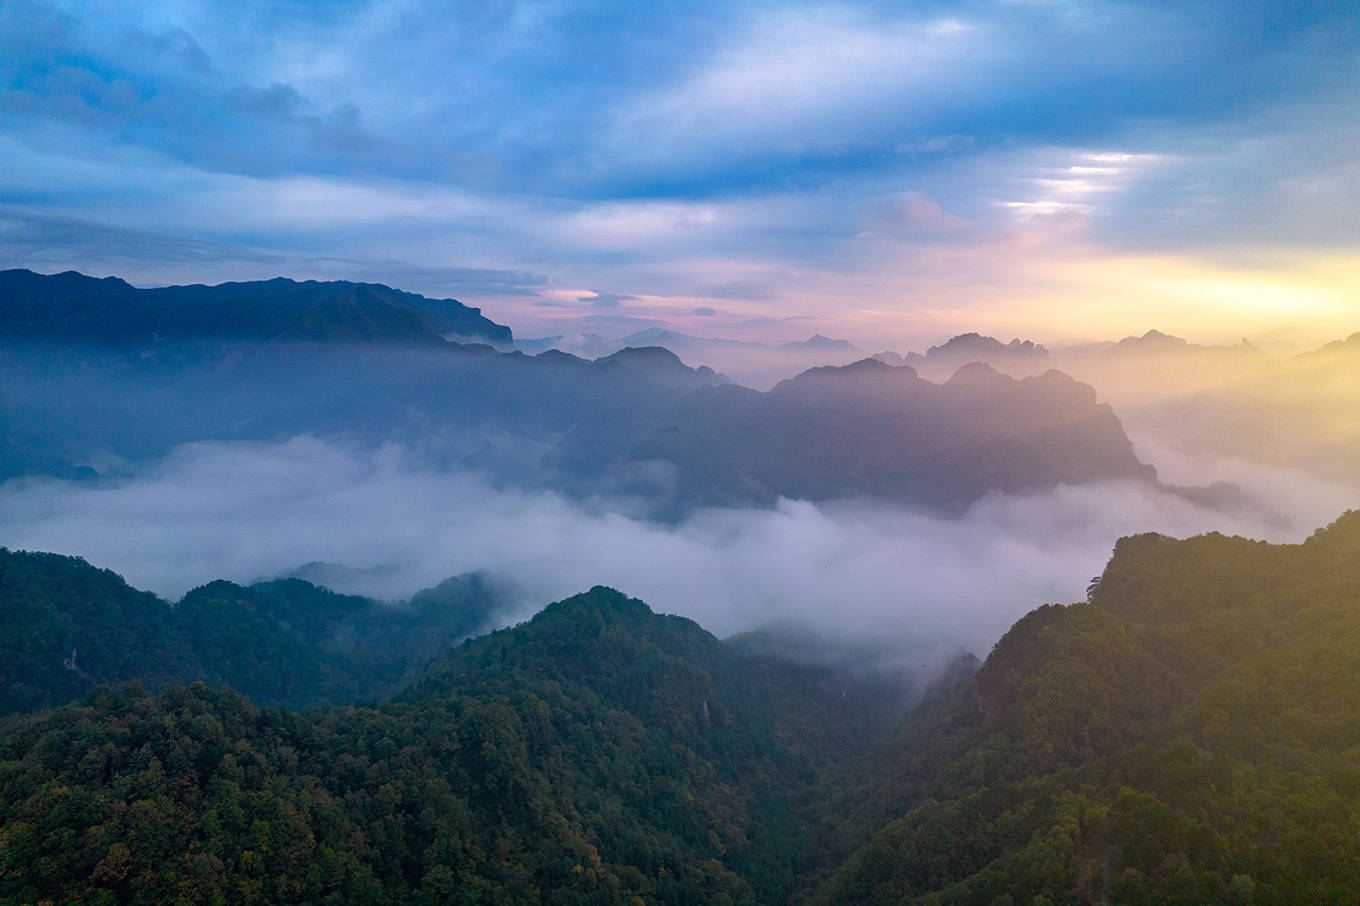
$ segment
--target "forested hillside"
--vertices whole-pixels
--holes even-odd
[[[202,683],[152,695],[135,686],[94,691],[84,703],[5,721],[0,737],[0,902],[831,904],[1353,903],[1360,879],[1360,513],[1349,513],[1301,545],[1275,545],[1212,534],[1179,541],[1152,534],[1124,538],[1085,603],[1038,608],[1013,625],[975,674],[956,676],[890,729],[891,688],[849,681],[828,667],[795,666],[770,647],[778,634],[724,644],[687,619],[654,614],[640,602],[603,587],[550,606],[530,622],[466,642],[385,703],[308,712],[262,709],[243,696]],[[233,610],[218,608],[222,660],[263,688],[278,688],[288,653],[231,662]],[[215,582],[194,593],[263,616],[285,583],[243,589]],[[109,597],[122,619],[166,605],[129,589]],[[96,577],[75,573],[47,594],[89,593]]]
[[[1278,546],[1212,534],[1179,542],[1153,534],[1122,539],[1087,603],[1039,608],[1024,618],[1000,641],[971,684],[911,715],[822,808],[830,835],[823,865],[839,866],[813,903],[910,903],[1021,903],[1351,903],[1360,887],[1360,598],[1360,513],[1350,513],[1300,546]]]
[[[480,629],[509,604],[506,588],[480,573],[454,577],[397,605],[336,593],[295,578],[244,585],[218,580],[192,590],[174,606],[150,593],[133,589],[118,575],[74,557],[0,549],[0,633],[6,652],[0,663],[0,714],[62,704],[82,697],[98,685],[137,680],[151,689],[199,680],[228,685],[259,703],[307,707],[316,704],[374,700],[388,695],[415,676],[429,660]]]
[[[639,601],[601,587],[548,608],[528,624],[468,642],[388,705],[317,712],[308,717],[257,707],[241,696],[199,684],[154,697],[136,690],[96,692],[87,703],[8,722],[0,736],[0,901],[258,903],[771,903],[787,898],[809,841],[798,829],[797,806],[815,778],[874,732],[873,721],[821,671],[736,656],[692,621],[653,614]]]

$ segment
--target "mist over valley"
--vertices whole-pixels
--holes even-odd
[[[115,335],[97,321],[124,298],[142,298],[124,282],[13,271],[3,275],[9,334],[1,398],[9,431],[0,516],[9,548],[74,552],[172,600],[212,577],[247,583],[315,563],[336,565],[321,585],[398,602],[451,576],[485,570],[515,590],[516,617],[596,583],[626,589],[668,612],[683,613],[724,636],[790,621],[847,642],[890,635],[915,652],[986,651],[1015,618],[1040,603],[1079,600],[1120,536],[1146,530],[1181,537],[1208,531],[1295,542],[1357,499],[1355,476],[1229,456],[1232,446],[1205,453],[1150,429],[1132,439],[1098,390],[1047,366],[1054,356],[1038,344],[1002,343],[970,333],[898,366],[876,359],[810,368],[760,393],[659,346],[624,348],[590,361],[554,350],[529,355],[493,349],[515,343],[509,330],[449,299],[437,306],[475,320],[486,342],[449,341],[423,313],[436,303],[382,287],[285,281],[152,291],[143,313]],[[1197,375],[1226,358],[1215,379],[1224,389],[1241,381],[1236,355],[1151,335],[1141,341],[1086,348],[1072,361],[1109,362],[1122,400],[1130,398],[1134,370]],[[258,299],[259,313],[244,321],[237,299]],[[1166,405],[1155,388],[1144,408]]]
[[[1358,3],[976,0],[639,4],[609,0],[274,2],[0,0],[0,906],[1355,906],[1360,883],[1360,39]]]

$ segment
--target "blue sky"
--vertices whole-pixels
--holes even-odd
[[[946,3],[586,3],[582,2],[56,3],[0,1],[0,265],[119,274],[141,284],[285,276],[369,279],[472,302],[525,335],[585,329],[616,333],[657,321],[693,332],[781,340],[819,331],[901,348],[971,328],[1050,340],[1166,329],[1209,340],[1290,327],[1318,337],[1360,330],[1360,14],[1357,3],[1128,3],[1034,0]]]

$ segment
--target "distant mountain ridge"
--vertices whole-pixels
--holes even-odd
[[[1128,336],[1118,341],[1084,342],[1047,347],[1029,340],[1013,339],[1006,344],[993,337],[975,333],[960,334],[922,354],[911,351],[904,356],[887,350],[873,356],[889,365],[912,365],[922,377],[935,381],[946,381],[960,366],[980,361],[1011,377],[1035,376],[1054,368],[1096,388],[1099,396],[1127,417],[1145,407],[1208,390],[1214,390],[1258,372],[1270,364],[1270,356],[1246,340],[1230,345],[1202,345],[1153,329],[1138,336]]]
[[[1049,351],[1043,346],[1032,341],[1015,338],[1004,344],[995,338],[972,332],[955,336],[943,344],[930,347],[924,355],[909,353],[905,358],[905,364],[916,365],[939,360],[956,366],[977,361],[994,365],[998,359],[1039,360],[1049,357]]]
[[[765,393],[745,389],[708,366],[689,367],[673,350],[642,342],[708,342],[664,331],[639,332],[638,343],[590,361],[552,350],[533,356],[444,341],[426,310],[486,321],[471,309],[369,284],[274,281],[137,290],[120,280],[9,271],[0,274],[0,334],[11,340],[0,362],[0,410],[10,434],[0,457],[0,478],[36,474],[89,479],[98,460],[134,462],[165,455],[180,444],[209,440],[279,441],[304,434],[374,447],[390,442],[421,451],[439,465],[483,470],[496,479],[583,496],[622,494],[643,502],[660,518],[678,518],[698,505],[771,505],[781,497],[818,500],[869,496],[958,512],[988,492],[1018,492],[1068,483],[1152,476],[1137,459],[1119,420],[1088,386],[1052,371],[1018,380],[968,362],[936,381],[868,359],[804,369]],[[1042,367],[1050,356],[1037,344],[965,334],[931,350],[924,358],[943,371],[947,361],[983,354]],[[816,335],[793,351],[759,347],[780,363],[839,361],[859,354],[850,343]]]
[[[282,441],[304,434],[364,450],[397,443],[436,469],[473,469],[499,482],[582,497],[627,495],[655,518],[676,519],[704,505],[770,506],[781,497],[820,500],[871,496],[957,512],[987,493],[1043,488],[1058,483],[1149,477],[1112,412],[1098,403],[1093,390],[1057,374],[1019,382],[999,374],[966,372],[941,385],[874,361],[813,369],[765,394],[734,385],[708,367],[690,368],[671,352],[657,347],[631,348],[591,362],[560,352],[502,354],[485,346],[366,343],[243,343],[198,340],[150,345],[10,343],[0,362],[0,406],[11,440],[0,452],[0,477],[40,474],[96,478],[97,462],[137,463],[164,456],[183,444],[202,441]]]
[[[806,340],[775,345],[728,338],[696,336],[665,328],[651,327],[612,340],[593,332],[516,341],[516,348],[529,354],[554,349],[590,359],[605,357],[624,348],[649,346],[669,349],[689,362],[702,362],[741,384],[764,389],[809,367],[846,364],[863,355],[849,340],[831,338],[817,334]]]
[[[608,356],[595,359],[595,365],[605,367],[617,367],[663,385],[688,389],[706,386],[718,386],[732,383],[729,379],[705,365],[694,368],[685,365],[675,353],[661,346],[626,347]]]
[[[1312,473],[1353,482],[1360,479],[1360,351],[1360,332],[1283,360],[1271,362],[1209,392],[1174,400],[1162,409],[1158,426],[1182,448],[1303,469]]]
[[[855,345],[844,339],[827,337],[820,334],[815,334],[807,340],[799,342],[790,342],[779,345],[779,349],[825,352],[852,353],[861,351]]]
[[[990,490],[1013,492],[1056,484],[1115,478],[1151,479],[1156,473],[1138,460],[1112,409],[1096,400],[1095,390],[1056,371],[1016,381],[979,362],[962,368],[944,385],[922,380],[910,366],[894,367],[870,358],[852,364],[813,368],[763,394],[726,386],[697,391],[675,425],[641,442],[632,456],[665,460],[678,466],[678,479],[689,494],[708,503],[769,502],[780,496],[816,499],[863,496],[913,501],[952,510],[960,509]]]
[[[993,337],[974,332],[953,336],[944,343],[930,346],[924,354],[910,351],[904,355],[891,351],[877,352],[872,358],[892,366],[912,366],[922,376],[931,380],[944,381],[964,365],[980,362],[1011,376],[1020,377],[1039,373],[1055,366],[1047,348],[1032,341],[1015,338],[1005,344]]]
[[[441,345],[447,337],[459,342],[481,342],[508,349],[513,339],[511,330],[484,317],[479,310],[450,299],[432,299],[377,284],[336,281],[294,281],[283,277],[262,281],[138,289],[116,277],[98,279],[70,271],[48,276],[17,268],[0,272],[0,337],[63,341],[71,339],[148,342],[170,339],[217,338],[221,339]]]

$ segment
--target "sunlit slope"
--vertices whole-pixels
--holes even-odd
[[[1300,468],[1322,475],[1354,481],[1360,479],[1360,333],[1276,364],[1252,377],[1238,380],[1218,392],[1191,397],[1168,406],[1159,433],[1192,451],[1241,457],[1264,463]]]
[[[831,865],[852,853],[814,900],[829,903],[991,903],[1005,895],[1017,902],[1348,903],[1360,885],[1360,516],[1350,513],[1300,546],[1276,546],[1213,534],[1179,542],[1152,534],[1123,539],[1087,603],[1038,609],[1021,620],[997,645],[971,684],[913,715],[865,766],[869,780],[856,779],[826,805]]]

